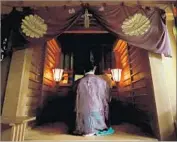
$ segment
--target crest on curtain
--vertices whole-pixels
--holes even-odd
[[[21,28],[23,33],[27,36],[31,37],[32,38],[39,38],[44,36],[45,33],[46,35],[47,29],[47,25],[45,24],[43,19],[37,15],[31,15],[27,16],[23,19],[22,20]]]
[[[75,13],[75,9],[73,8],[72,8],[68,10],[69,14],[74,14]]]
[[[143,35],[149,30],[150,26],[150,20],[145,16],[140,13],[137,13],[133,15],[126,19],[125,20],[122,25],[122,30],[126,35],[135,36]]]

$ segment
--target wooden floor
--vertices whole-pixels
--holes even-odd
[[[129,124],[123,124],[115,126],[111,126],[115,129],[116,132],[112,135],[106,136],[95,136],[91,137],[75,136],[67,134],[67,126],[62,123],[53,123],[55,124],[50,124],[36,128],[31,129],[30,128],[26,134],[25,139],[26,141],[33,140],[96,140],[105,141],[112,140],[131,140],[129,141],[136,140],[144,140],[157,141],[157,139],[151,137],[141,132],[139,128],[133,125]]]

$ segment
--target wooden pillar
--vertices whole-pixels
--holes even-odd
[[[63,70],[64,66],[63,64],[64,60],[64,55],[62,51],[60,53],[60,68],[62,68]]]
[[[32,52],[32,48],[28,48],[26,49],[17,51],[13,53],[12,59],[10,67],[6,90],[5,94],[4,105],[2,115],[4,117],[19,116],[23,116],[24,114],[23,110],[25,101],[24,102],[25,94],[26,96],[28,90],[29,74],[31,64]]]
[[[64,60],[65,64],[65,67],[64,67],[67,71],[69,68],[69,61],[70,63],[69,59],[70,61],[69,54],[65,54],[65,62]]]
[[[164,68],[161,55],[158,55],[154,53],[149,53],[149,57],[151,72],[153,85],[155,104],[156,102],[156,108],[158,124],[158,136],[159,140],[167,141],[168,140],[175,140],[175,136],[174,121],[170,104],[169,97],[167,89],[165,77]]]
[[[1,119],[1,123],[7,125],[8,125],[11,127],[7,129],[2,131],[1,136],[2,134],[2,136],[1,140],[4,141],[24,141],[25,139],[25,134],[27,127],[27,123],[32,121],[36,120],[36,117],[18,116],[20,117],[2,117]]]
[[[173,32],[173,27],[175,26],[174,24],[174,20],[172,19],[170,19],[166,21],[167,24],[169,37],[171,45],[172,54],[172,58],[164,57],[164,56],[162,57],[164,66],[165,74],[166,74],[165,78],[166,76],[166,81],[168,85],[167,88],[170,99],[171,104],[172,108],[173,114],[174,119],[177,120],[176,114],[177,112],[176,107],[177,103],[175,102],[177,102],[176,89],[176,75],[177,71],[176,64],[177,66],[176,61],[177,57],[176,56],[177,50],[176,52],[177,46],[177,39],[175,39],[175,36]]]
[[[12,127],[11,136],[12,134],[11,138],[11,141],[24,141],[26,127],[26,123],[22,123],[18,124],[13,124]]]
[[[73,67],[74,64],[73,53],[71,53],[71,56],[70,61],[71,59],[70,64],[70,69],[73,70],[74,65]]]
[[[7,82],[9,70],[10,69],[11,57],[9,56],[5,58],[1,63],[1,115],[2,113],[4,101],[5,93]]]

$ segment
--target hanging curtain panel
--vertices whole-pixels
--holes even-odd
[[[33,21],[38,21],[38,23],[32,27],[33,28],[32,31],[36,34],[38,34],[39,35],[34,37],[26,36],[23,32],[24,29],[28,31],[29,32],[29,28],[31,31],[31,27],[29,27],[31,23],[26,21],[27,26],[22,29],[22,32],[25,37],[31,42],[45,42],[45,41],[58,36],[62,34],[63,32],[67,30],[76,22],[78,18],[80,18],[84,11],[83,10],[81,6],[59,6],[55,7],[38,7],[35,9],[34,10],[33,15],[35,20]],[[43,30],[43,36],[40,32],[40,30]],[[31,17],[27,18],[28,19]],[[41,27],[38,26],[40,25]],[[34,36],[33,34],[32,36]]]
[[[126,41],[130,44],[140,48],[143,48],[149,51],[157,53],[161,53],[169,57],[171,56],[171,51],[170,44],[168,36],[167,28],[165,24],[165,11],[162,10],[158,8],[151,8],[149,7],[143,8],[139,6],[133,7],[128,6],[124,5],[118,5],[110,6],[112,5],[107,5],[103,7],[105,8],[100,9],[100,6],[91,6],[89,7],[89,11],[97,20],[101,25],[109,31],[113,33],[121,39],[125,40]]]
[[[9,21],[14,24],[9,25],[14,29],[20,29],[20,33],[30,42],[36,43],[40,42],[41,43],[58,36],[69,29],[77,22],[81,19],[90,21],[88,17],[90,14],[97,20],[97,24],[101,26],[110,32],[114,34],[120,39],[125,40],[127,43],[137,47],[145,49],[149,51],[165,55],[166,56],[171,57],[171,51],[167,28],[165,24],[165,11],[160,9],[156,7],[148,7],[144,8],[140,6],[136,6],[132,7],[121,4],[119,5],[107,5],[101,6],[87,5],[83,6],[79,5],[75,6],[70,5],[70,6],[44,7],[37,7],[31,11],[25,13],[25,9],[21,12],[13,12],[11,17]],[[86,13],[87,10],[88,14],[83,16],[87,17],[86,19],[82,18],[84,13]],[[3,21],[2,25],[7,25],[3,22]]]

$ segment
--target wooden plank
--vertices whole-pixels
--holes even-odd
[[[54,44],[56,43],[54,37],[51,41],[52,46],[54,49],[56,54],[58,51],[57,48],[58,50],[58,45]]]
[[[29,88],[32,89],[40,90],[40,84],[32,81],[30,79],[29,82]]]
[[[38,106],[39,102],[39,97],[28,97],[26,100],[26,106]]]
[[[56,48],[57,52],[60,52],[60,48],[58,43],[55,38],[53,43]]]
[[[136,57],[139,57],[137,56],[141,54],[140,49],[139,51],[136,47],[132,52],[132,54],[131,52],[129,57],[132,59]]]
[[[46,94],[48,95],[56,94],[56,88],[50,85],[44,84],[43,85],[42,91],[43,93],[44,94],[48,93]],[[44,96],[45,96],[46,95],[44,95]]]
[[[29,80],[36,83],[40,83],[40,81],[36,79],[34,80],[30,78],[29,79]]]
[[[60,49],[59,45],[55,38],[54,37],[52,41],[56,51],[56,53],[58,53]]]
[[[126,59],[125,57],[123,61],[122,59],[122,63],[125,64],[125,63],[130,65],[129,61],[129,57],[127,55]]]
[[[51,86],[47,84],[43,84],[42,92],[43,91],[44,92],[45,91],[49,91]]]
[[[134,90],[134,97],[138,96],[147,95],[151,96],[152,97],[150,93],[149,95],[147,90],[149,89],[147,87],[148,86],[144,87]]]
[[[120,56],[120,59],[123,60],[124,60],[125,57],[128,57],[128,54],[126,50],[125,49],[125,53],[124,51]]]
[[[41,93],[40,90],[36,90],[32,89],[29,88],[27,93],[27,97],[40,96]]]
[[[130,73],[126,75],[123,77],[123,81],[125,84],[125,80],[126,82],[129,78],[130,80],[131,75],[130,77]]]
[[[13,124],[12,125],[14,124],[23,123],[35,120],[37,118],[35,117],[21,116],[16,116],[12,117],[1,117],[1,123],[6,124],[11,124],[9,125]]]
[[[130,85],[125,87],[120,89],[121,92],[131,92],[135,90],[139,90],[143,88],[146,88],[148,86],[140,86],[132,88],[131,85],[130,87],[131,83]]]
[[[30,80],[36,80],[36,75],[30,72],[29,77]]]
[[[126,97],[131,97],[131,93],[129,92],[124,92],[120,90],[119,91],[119,98],[121,99],[122,98],[126,99]]]
[[[54,39],[51,40],[47,42],[49,46],[48,48],[49,48],[55,53],[56,53],[56,49],[54,48],[57,48],[53,45],[52,40]]]
[[[54,82],[52,78],[52,80],[44,76],[43,79],[47,82]]]
[[[125,57],[123,56],[128,56],[128,51],[126,50],[125,49],[121,55],[120,53],[120,58],[123,59]]]
[[[44,66],[44,70],[48,69],[51,70],[55,67],[54,64],[53,64],[46,60]]]
[[[124,81],[123,82],[123,87],[128,86],[132,83],[131,82],[130,78]]]
[[[35,116],[36,116],[36,110],[37,106],[25,106],[25,115],[28,116],[32,116],[30,117]]]
[[[104,31],[101,30],[97,30],[99,29],[93,30],[94,29],[90,30],[80,30],[76,29],[78,30],[69,30],[64,32],[64,33],[69,34],[75,33],[76,34],[101,34],[110,33],[107,31],[102,30]]]
[[[48,52],[49,50],[54,57],[56,52],[54,50],[53,51],[51,47],[48,47],[46,48]]]
[[[146,112],[151,112],[149,105],[145,105],[136,103],[134,105],[135,108]]]
[[[56,59],[55,54],[49,49],[51,48],[47,48],[47,51],[46,51],[49,56],[55,61]]]
[[[132,77],[133,81],[131,82],[133,83],[145,78],[146,74],[142,72],[141,72],[133,76]]]
[[[122,54],[126,49],[127,51],[127,44],[123,42],[120,46],[120,48],[119,46],[120,50],[119,53]]]
[[[44,84],[47,85],[52,86],[53,85],[53,81],[46,78],[44,78],[43,81]]]
[[[130,66],[128,62],[124,62],[124,63],[121,62],[123,70],[125,68],[130,68]]]
[[[123,45],[123,41],[120,39],[118,40],[117,41],[115,45],[114,50],[114,51],[119,52],[120,52],[120,51],[121,47],[120,49],[121,45],[122,43]]]
[[[140,68],[132,69],[132,74],[130,76],[132,77],[142,72],[143,72],[142,69],[141,67],[140,69],[141,66],[138,67]]]
[[[52,57],[49,57],[51,56],[47,54],[45,57],[45,60],[49,61],[50,63],[55,64],[55,60],[52,59]]]
[[[39,70],[38,72],[39,69],[35,67],[32,67],[30,71],[30,73],[36,75],[36,76],[40,75]]]

